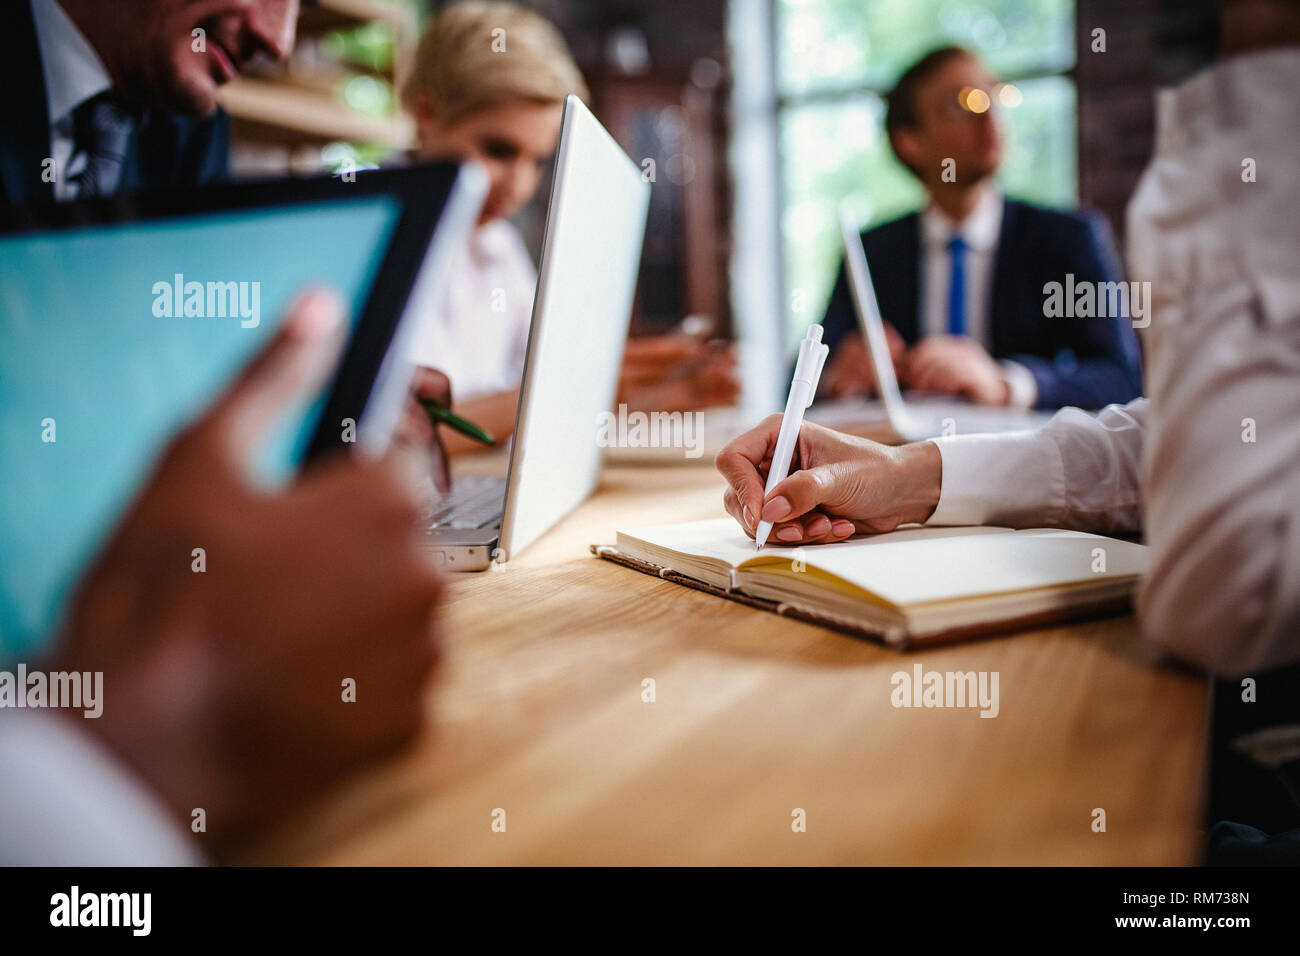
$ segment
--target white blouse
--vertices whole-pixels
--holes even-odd
[[[461,401],[517,388],[522,374],[537,277],[536,270],[518,230],[506,220],[496,220],[477,228],[453,258],[449,281],[441,302],[423,317],[411,357],[419,364],[437,369],[449,376],[455,400]]]

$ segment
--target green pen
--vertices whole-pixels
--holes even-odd
[[[432,399],[418,398],[419,403],[434,424],[444,424],[470,438],[488,445],[494,445],[497,441],[492,435],[480,427],[455,414],[449,409]]]

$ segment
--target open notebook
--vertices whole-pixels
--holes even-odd
[[[730,518],[619,531],[616,546],[592,546],[598,556],[683,584],[776,612],[876,637],[894,645],[948,640],[1128,609],[1137,579],[1147,568],[1147,548],[1135,543],[1078,532],[1048,529],[1015,530],[991,527],[945,528],[914,527],[833,544],[786,547],[767,545],[760,553]]]

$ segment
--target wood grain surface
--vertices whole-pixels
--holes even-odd
[[[720,515],[722,481],[707,464],[607,468],[596,495],[549,534],[499,570],[453,577],[443,613],[445,661],[431,694],[428,733],[407,756],[360,777],[253,853],[250,862],[377,864],[1188,864],[1197,862],[1205,753],[1206,681],[1160,662],[1144,646],[1131,616],[905,653],[692,591],[593,558],[587,545],[612,542],[619,527]],[[920,662],[925,670],[998,672],[999,716],[983,719],[976,709],[894,708],[891,676]],[[1092,829],[1096,808],[1106,811],[1105,833]],[[791,829],[796,809],[806,816],[806,833]],[[646,678],[654,680],[655,702],[642,701]],[[504,810],[505,832],[492,830],[496,810]]]

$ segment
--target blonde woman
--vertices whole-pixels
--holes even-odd
[[[514,3],[466,1],[445,6],[425,29],[401,97],[416,123],[419,157],[478,161],[488,172],[490,186],[477,229],[452,268],[452,283],[442,305],[426,318],[414,358],[422,365],[443,369],[450,379],[457,411],[501,438],[513,430],[537,273],[520,234],[508,220],[536,194],[544,165],[558,146],[564,96],[572,93],[588,101],[588,89],[558,30],[543,17]],[[624,367],[624,382],[661,377],[674,370],[662,367],[664,354],[681,352],[682,345],[659,338],[631,351]],[[480,447],[450,432],[443,437],[451,453]]]

